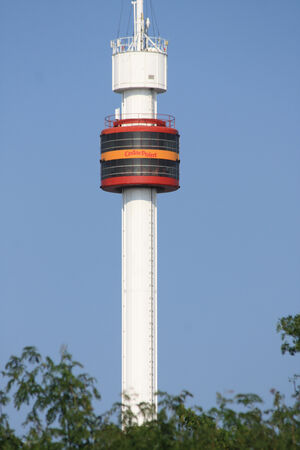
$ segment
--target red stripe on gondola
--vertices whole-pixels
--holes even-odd
[[[125,187],[136,186],[147,186],[156,187],[166,192],[176,190],[179,188],[179,181],[175,179],[166,177],[144,176],[125,176],[121,177],[115,177],[109,178],[102,180],[101,188],[108,191],[115,192],[119,192],[121,188]]]
[[[141,131],[155,133],[160,132],[158,133],[178,134],[178,130],[174,129],[174,128],[155,126],[125,126],[121,127],[117,127],[104,129],[101,133],[101,135],[106,134],[112,134],[126,132],[134,132]]]

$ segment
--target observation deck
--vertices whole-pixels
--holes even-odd
[[[159,114],[153,118],[140,114],[120,119],[112,115],[105,118],[105,128],[101,134],[101,188],[106,191],[120,193],[124,187],[156,187],[158,192],[169,192],[179,189],[179,134],[175,126],[175,118],[170,115]]]

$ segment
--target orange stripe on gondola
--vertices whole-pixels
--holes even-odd
[[[122,159],[144,158],[153,159],[163,159],[175,161],[179,160],[179,154],[175,152],[171,151],[142,149],[128,149],[126,150],[120,150],[110,151],[102,153],[101,158],[102,161],[106,161]]]

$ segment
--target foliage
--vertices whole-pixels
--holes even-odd
[[[95,385],[95,380],[81,371],[81,364],[73,360],[69,353],[63,351],[58,365],[48,356],[44,360],[34,347],[25,347],[20,357],[12,356],[2,372],[5,382],[0,394],[0,450],[7,450],[55,450],[76,449],[99,450],[166,449],[177,450],[216,449],[239,450],[248,449],[259,450],[286,450],[300,448],[300,399],[299,390],[295,389],[293,406],[287,406],[282,395],[277,390],[272,390],[273,406],[264,411],[262,399],[255,394],[238,394],[227,398],[217,393],[217,405],[206,412],[199,406],[190,406],[192,395],[185,391],[175,397],[163,392],[159,393],[159,410],[154,419],[151,405],[140,404],[140,410],[147,419],[143,425],[137,426],[133,413],[127,409],[124,415],[125,404],[116,403],[111,410],[101,416],[97,416],[93,405],[100,397]],[[7,415],[3,412],[11,397],[17,411],[24,406],[28,414],[24,423],[25,435],[19,438],[11,427]],[[283,318],[277,330],[284,333],[283,341],[287,336],[297,336],[297,328],[292,328],[298,321],[288,318]],[[284,350],[292,354],[299,350],[299,340],[293,340],[292,345],[296,351],[289,352],[291,345]]]
[[[281,350],[284,355],[287,351],[290,355],[294,355],[298,352],[300,352],[300,314],[293,316],[290,315],[286,317],[281,318],[278,322],[277,327],[277,331],[282,333],[281,336],[283,343],[281,347]]]
[[[13,399],[15,408],[19,410],[23,405],[27,405],[29,410],[24,424],[29,429],[24,442],[30,443],[30,448],[48,448],[49,444],[54,442],[53,448],[80,448],[84,444],[92,442],[92,436],[98,420],[93,409],[92,400],[101,398],[95,386],[95,380],[84,373],[75,374],[74,370],[82,367],[80,363],[74,361],[69,353],[62,352],[60,362],[56,365],[51,358],[46,357],[44,361],[34,347],[25,347],[20,357],[12,356],[1,373],[8,381],[4,391],[1,391],[0,400],[2,405],[7,404],[8,400],[7,394],[14,390]],[[7,422],[7,418],[3,416],[3,424],[1,432],[11,432]]]

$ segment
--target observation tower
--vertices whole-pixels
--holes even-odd
[[[144,422],[137,405],[143,402],[157,406],[156,394],[157,388],[157,193],[166,193],[179,189],[179,134],[175,127],[175,118],[169,115],[157,114],[157,95],[167,91],[167,57],[168,41],[159,37],[149,37],[150,19],[144,18],[143,0],[131,1],[133,8],[134,29],[133,36],[111,40],[112,56],[112,90],[121,95],[121,108],[116,109],[114,115],[105,118],[105,128],[101,133],[101,187],[104,191],[122,194],[123,201],[122,206],[122,402],[130,407],[140,423]]]

